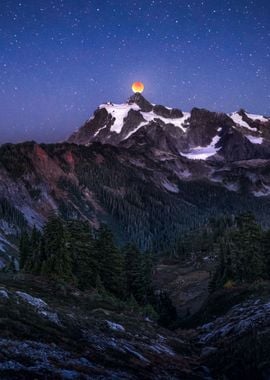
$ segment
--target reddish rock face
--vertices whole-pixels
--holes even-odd
[[[65,156],[67,163],[72,167],[74,167],[75,161],[73,156],[71,152],[69,151],[68,151]]]
[[[46,161],[48,158],[47,154],[46,153],[39,145],[35,145],[35,153],[40,160],[42,161]]]

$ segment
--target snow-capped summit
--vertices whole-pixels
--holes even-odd
[[[223,158],[231,161],[264,156],[270,144],[270,119],[264,116],[248,113],[243,110],[229,114],[212,112],[203,109],[193,108],[191,112],[183,112],[179,109],[153,104],[146,99],[139,93],[134,93],[126,103],[120,104],[109,103],[101,104],[95,112],[93,117],[67,140],[77,144],[88,145],[96,141],[113,145],[124,145],[128,147],[138,143],[145,144],[151,140],[152,147],[194,160],[218,159]]]
[[[184,113],[178,109],[165,107],[161,105],[156,105],[151,103],[138,93],[136,93],[130,97],[126,103],[120,104],[109,103],[101,104],[95,112],[93,117],[88,120],[84,125],[69,138],[69,142],[73,142],[86,145],[94,141],[116,145],[125,140],[129,139],[132,135],[145,126],[156,125],[174,127],[178,129],[183,133],[187,127],[187,121],[190,117],[190,113]]]
[[[161,105],[155,105],[146,100],[141,94],[135,93],[126,103],[120,104],[109,103],[101,104],[95,112],[93,117],[83,126],[69,138],[69,142],[73,142],[86,145],[94,141],[99,141],[103,143],[108,143],[116,145],[122,141],[127,139],[141,128],[147,125],[154,124],[173,126],[184,132],[187,126],[186,122],[190,116],[190,113],[184,113],[178,109],[165,107]]]

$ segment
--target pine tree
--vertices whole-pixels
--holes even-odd
[[[124,282],[123,277],[124,264],[122,255],[115,245],[113,240],[113,236],[110,230],[104,225],[102,225],[98,233],[98,236],[95,243],[95,249],[98,260],[99,268],[99,272],[100,278],[106,290],[118,296],[122,297],[124,292],[123,289]]]
[[[95,250],[94,245],[94,240],[91,233],[89,225],[87,222],[77,221],[73,221],[68,223],[68,245],[71,255],[73,262],[73,272],[78,282],[78,286],[82,289],[87,289],[96,285],[97,278],[98,272],[98,264]]]
[[[126,283],[126,287],[128,296],[133,295],[139,303],[145,302],[145,277],[143,271],[144,270],[143,266],[142,255],[134,244],[129,244],[124,248],[123,252],[125,256],[125,263]]]
[[[219,245],[218,256],[218,264],[215,272],[210,282],[210,290],[214,290],[219,287],[223,286],[229,282],[243,283],[245,282],[250,283],[263,277],[265,272],[264,267],[266,251],[268,251],[266,239],[265,242],[265,248],[264,250],[262,241],[263,234],[260,226],[257,224],[253,215],[249,213],[240,215],[236,218],[234,226],[230,225],[230,229],[224,233]]]
[[[25,263],[24,267],[26,271],[33,273],[37,273],[41,263],[40,262],[40,252],[41,232],[37,229],[35,225],[34,227],[31,234],[29,248],[29,252],[27,261]]]
[[[242,281],[252,282],[262,276],[263,268],[263,264],[261,252],[261,244],[262,232],[260,226],[257,224],[253,215],[249,213],[240,216],[237,219],[238,234],[234,240],[237,246],[238,250],[238,254],[240,257],[240,264],[238,268],[240,272],[241,267],[243,271]]]
[[[21,270],[24,269],[26,264],[29,259],[30,254],[31,256],[30,247],[30,239],[28,234],[27,231],[23,231],[20,240],[19,250],[20,256],[20,268]]]
[[[46,275],[50,277],[58,279],[62,279],[66,281],[73,281],[72,268],[72,260],[70,252],[68,248],[68,237],[66,229],[61,219],[53,216],[49,220],[45,226],[44,231],[44,249],[45,259],[42,263],[41,273]]]
[[[142,256],[142,276],[143,286],[145,297],[145,302],[151,296],[153,291],[152,286],[153,277],[154,265],[154,257],[152,252],[148,251],[149,252],[145,252]]]
[[[264,274],[264,278],[270,279],[270,230],[269,230],[265,232],[264,233],[262,237],[262,252],[263,260],[265,267]]]

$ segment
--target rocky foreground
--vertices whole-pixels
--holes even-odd
[[[270,328],[270,298],[254,296],[232,307],[220,317],[215,317],[208,312],[208,322],[191,329],[166,330],[144,316],[141,312],[95,292],[84,293],[72,288],[67,288],[62,285],[46,282],[42,279],[22,276],[13,276],[1,274],[0,281],[0,379],[166,379],[268,379],[270,375],[270,352],[269,348]]]

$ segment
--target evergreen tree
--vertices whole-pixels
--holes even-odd
[[[94,240],[92,236],[88,222],[76,221],[72,221],[68,223],[68,245],[71,255],[73,262],[73,271],[74,275],[77,279],[78,285],[81,289],[86,289],[95,286],[96,284],[98,272],[98,264],[96,254],[94,247]]]
[[[265,276],[265,268],[264,268],[266,252],[269,246],[266,238],[263,245],[263,236],[268,236],[263,234],[261,228],[256,222],[254,217],[249,213],[238,216],[235,220],[235,225],[225,232],[223,232],[223,237],[219,243],[218,258],[218,263],[214,274],[210,282],[209,290],[214,290],[230,281],[232,282],[241,283],[245,282],[250,283],[255,281]]]
[[[19,248],[20,258],[20,268],[21,270],[24,269],[26,264],[29,259],[30,254],[31,256],[30,247],[30,239],[28,234],[27,231],[23,231],[20,240]]]
[[[45,260],[42,262],[41,273],[57,279],[62,279],[66,281],[73,281],[72,266],[72,260],[70,252],[68,248],[68,235],[64,224],[60,218],[53,216],[49,220],[45,226],[44,231],[44,248]]]
[[[99,272],[100,278],[106,290],[118,296],[122,297],[124,293],[123,284],[124,286],[123,275],[124,265],[123,258],[119,250],[115,245],[113,240],[113,236],[110,230],[104,225],[102,225],[98,232],[98,235],[95,244],[95,249],[98,260],[99,268]]]
[[[33,273],[37,273],[39,272],[40,264],[40,252],[41,232],[37,229],[35,225],[34,227],[31,234],[29,248],[29,252],[27,261],[26,261],[24,266],[25,270],[30,272]]]
[[[262,252],[263,260],[265,267],[264,276],[265,278],[269,278],[270,276],[270,230],[269,230],[265,232],[264,233],[262,237]]]
[[[240,274],[239,279],[240,281],[244,281],[251,282],[261,277],[263,270],[263,264],[261,252],[261,242],[262,234],[261,227],[257,224],[253,215],[249,213],[242,215],[236,219],[238,229],[238,233],[234,237],[234,242],[237,248],[237,254],[240,258],[238,260],[239,264],[236,271]]]
[[[152,288],[153,275],[154,267],[154,258],[153,253],[149,251],[150,252],[145,252],[142,256],[142,276],[143,286],[145,297],[148,300],[150,296],[152,296],[153,289]]]
[[[124,248],[123,252],[125,256],[125,262],[126,284],[126,289],[129,296],[133,295],[136,300],[140,303],[145,302],[145,297],[146,299],[145,292],[145,283],[146,279],[143,272],[144,272],[142,257],[142,255],[134,244],[129,244]],[[149,268],[145,269],[145,271],[150,269]]]

